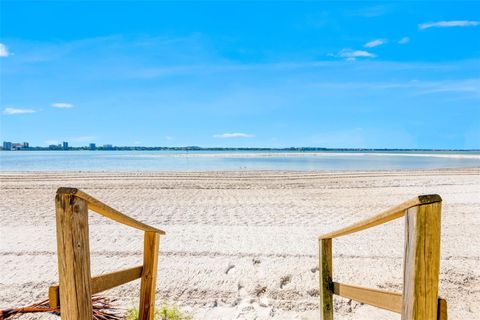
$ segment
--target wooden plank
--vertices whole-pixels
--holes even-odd
[[[113,288],[137,279],[141,278],[143,269],[143,266],[139,266],[132,268],[128,269],[114,272],[98,276],[92,278],[92,294],[94,294]]]
[[[320,298],[320,320],[333,320],[333,285],[332,278],[333,280],[332,267],[332,239],[323,239],[319,241],[319,266]]]
[[[145,232],[144,245],[144,258],[143,271],[141,283],[140,293],[139,316],[139,320],[154,320],[154,314],[155,296],[158,262],[159,240],[160,236],[158,233],[150,232]]]
[[[58,262],[61,308],[62,319],[67,320],[92,319],[91,285],[90,264],[89,236],[88,225],[88,211],[86,201],[77,197],[67,194],[56,194],[56,218],[57,240]]]
[[[407,201],[401,204],[391,208],[379,214],[364,220],[341,229],[321,236],[320,235],[319,239],[323,239],[334,238],[346,235],[363,230],[397,219],[405,215],[405,211],[410,208],[419,205],[423,204],[441,202],[441,197],[435,194],[433,195],[423,195]]]
[[[57,190],[57,194],[61,194],[74,195],[82,199],[86,200],[88,204],[88,208],[98,213],[103,216],[122,224],[144,231],[155,232],[164,236],[165,232],[155,228],[136,220],[114,209],[100,201],[76,188],[70,188],[62,187]]]
[[[408,209],[406,216],[406,232],[403,293],[402,320],[437,320],[438,302],[438,288],[440,256],[440,226],[441,202],[435,202]]]
[[[141,278],[143,269],[143,266],[138,266],[133,268],[128,269],[114,272],[94,277],[91,280],[91,285],[92,295],[121,285],[137,279]],[[51,307],[56,307],[60,305],[59,294],[59,287],[60,286],[57,285],[49,287],[49,302]]]
[[[333,293],[342,297],[355,300],[359,302],[398,313],[401,313],[402,305],[402,294],[400,293],[391,292],[377,289],[366,288],[355,286],[338,283],[334,281],[333,288]]]
[[[52,308],[57,308],[60,306],[59,287],[60,286],[56,285],[54,286],[50,286],[49,289],[48,296],[49,302],[49,306]]]
[[[438,300],[438,317],[437,315],[438,320],[448,320],[447,300],[440,298]]]

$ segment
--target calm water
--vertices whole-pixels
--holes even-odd
[[[472,167],[480,167],[480,152],[475,152],[381,152],[309,152],[233,152],[201,151],[197,152],[149,151],[32,151],[18,152],[0,151],[0,171],[7,171],[205,171],[228,170],[369,170],[447,168]]]

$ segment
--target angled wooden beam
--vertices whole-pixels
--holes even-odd
[[[68,195],[74,196],[82,199],[86,201],[88,205],[88,208],[98,213],[103,216],[122,224],[144,231],[153,232],[163,235],[166,233],[164,231],[153,227],[132,218],[107,205],[100,201],[76,188],[70,188],[62,187],[57,190],[57,194]]]
[[[334,238],[346,235],[370,228],[404,216],[406,211],[410,208],[420,205],[441,202],[441,196],[434,194],[430,195],[421,195],[389,209],[379,214],[364,220],[341,229],[321,236],[320,235],[319,239],[325,239]]]

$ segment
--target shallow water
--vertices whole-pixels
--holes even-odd
[[[403,169],[420,169],[480,167],[480,152],[343,152],[293,152],[211,151],[42,151],[0,151],[0,171],[205,171],[258,170],[286,170],[303,171],[326,170],[380,170]]]

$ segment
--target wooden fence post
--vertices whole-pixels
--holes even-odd
[[[70,320],[87,319],[92,319],[91,284],[89,240],[88,221],[88,208],[85,200],[79,198],[69,194],[57,193],[56,198],[56,218],[57,240],[60,299],[61,303],[60,307],[62,319]]]
[[[402,311],[401,320],[437,320],[438,296],[439,266],[440,262],[440,239],[441,217],[441,201],[432,203],[426,204],[413,207],[407,210],[405,227],[406,233],[405,245],[404,274]]]
[[[447,301],[444,299],[439,298],[438,303],[438,314],[437,319],[440,320],[448,320],[448,314],[447,305]]]
[[[150,232],[145,232],[144,245],[144,257],[143,272],[141,280],[139,315],[139,320],[154,320],[155,293],[156,289],[156,284],[158,261],[159,241],[160,235],[155,232]]]
[[[319,239],[319,263],[320,299],[320,306],[321,320],[333,320],[333,292],[332,259],[332,239]]]

